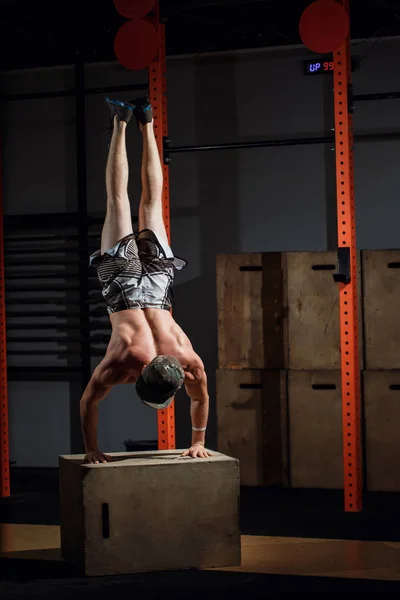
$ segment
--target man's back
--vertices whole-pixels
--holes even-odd
[[[104,362],[118,368],[119,375],[124,382],[129,383],[134,382],[145,364],[149,364],[156,356],[163,355],[173,356],[178,359],[188,377],[201,363],[188,338],[173,318],[170,311],[148,308],[122,311],[110,315],[112,327],[112,334]]]

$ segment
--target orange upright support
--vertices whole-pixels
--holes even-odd
[[[351,74],[351,49],[349,36],[343,44],[334,54],[335,67],[334,76],[334,95],[337,183],[338,239],[338,250],[350,267],[348,275],[340,284],[341,363],[342,375],[342,407],[345,510],[349,512],[358,512],[362,510],[362,490],[363,486],[362,467],[360,376],[358,319],[357,276],[357,260],[354,189],[353,146],[352,111],[350,106]],[[339,0],[340,4],[349,12],[349,0]]]
[[[159,37],[159,52],[158,59],[151,64],[149,68],[149,94],[150,100],[153,106],[154,122],[154,129],[163,168],[164,185],[163,192],[163,215],[168,238],[170,241],[170,208],[169,185],[169,167],[164,164],[163,153],[163,139],[168,136],[166,69],[166,57],[165,26],[160,23],[159,12],[159,3],[157,3],[156,12],[156,24]],[[175,448],[175,408],[173,402],[167,410],[158,411],[158,448],[162,450]]]
[[[8,397],[7,374],[6,333],[5,289],[4,256],[4,242],[3,219],[2,185],[1,176],[1,162],[0,165],[0,462],[0,497],[6,497],[10,495],[9,458],[8,416]]]

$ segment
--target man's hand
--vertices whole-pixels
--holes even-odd
[[[113,459],[109,456],[105,455],[99,451],[89,451],[86,455],[84,460],[84,464],[95,464],[111,462]]]
[[[209,451],[205,449],[204,445],[199,443],[196,443],[191,446],[191,448],[182,453],[181,457],[189,456],[193,458],[205,458],[213,456]]]

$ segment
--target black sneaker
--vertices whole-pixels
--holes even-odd
[[[144,97],[131,101],[131,105],[134,107],[133,112],[135,115],[138,125],[139,123],[144,125],[152,122],[153,116],[152,106],[150,102],[148,97]]]
[[[131,118],[134,113],[135,106],[116,100],[112,100],[106,97],[106,101],[110,109],[111,115],[111,124],[113,127],[114,117],[117,115],[120,120],[125,122],[128,124]]]

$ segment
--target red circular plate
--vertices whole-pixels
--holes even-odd
[[[347,11],[339,4],[333,0],[317,0],[308,6],[302,15],[299,29],[301,38],[306,47],[317,53],[329,53],[337,50],[343,43],[346,39],[349,33],[349,17]]]
[[[114,0],[114,4],[117,11],[123,16],[128,19],[139,19],[144,17],[149,14],[154,7],[155,3],[155,0]]]
[[[117,33],[114,43],[114,49],[116,57],[120,64],[126,68],[132,70],[140,70],[146,68],[157,58],[159,46],[158,34],[155,27],[150,21],[143,19],[128,21],[121,27]]]

